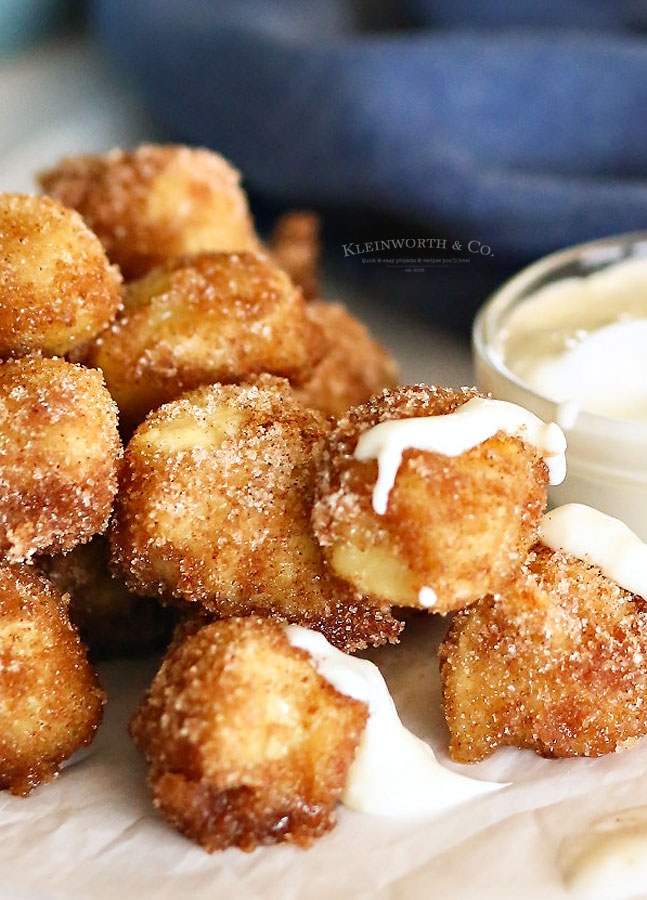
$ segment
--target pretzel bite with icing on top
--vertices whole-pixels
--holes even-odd
[[[533,539],[545,503],[548,468],[533,446],[502,431],[455,457],[420,449],[404,449],[384,514],[375,510],[373,496],[379,469],[375,459],[356,459],[355,452],[361,434],[386,421],[450,415],[472,398],[483,396],[474,391],[420,385],[388,391],[349,411],[333,431],[320,458],[313,518],[314,531],[334,572],[359,590],[394,605],[427,608],[442,614],[462,607],[491,592],[501,590],[520,568]]]
[[[278,616],[322,630],[331,641],[347,650],[395,639],[401,627],[389,614],[328,574],[310,524],[315,459],[329,427],[324,416],[301,405],[285,381],[265,374],[251,384],[205,386],[152,413],[135,433],[126,450],[121,484],[111,531],[113,559],[132,591],[177,599],[198,614],[206,611],[211,616],[259,614]]]
[[[222,156],[209,150],[177,146],[143,145],[133,151],[114,150],[104,155],[85,155],[63,159],[57,167],[41,174],[39,180],[44,191],[65,205],[78,211],[103,243],[111,260],[119,265],[127,281],[140,277],[151,269],[181,255],[206,250],[242,251],[259,249],[245,194],[240,186],[240,174]]]
[[[114,319],[121,302],[121,276],[117,268],[110,265],[100,242],[75,212],[46,197],[0,193],[0,357],[20,356],[39,351],[48,356],[61,355],[98,334]]]
[[[25,795],[37,786],[55,777],[61,764],[77,750],[91,742],[101,721],[104,696],[75,629],[70,623],[67,612],[67,598],[56,590],[50,582],[25,565],[10,566],[0,563],[0,790],[8,789],[15,794]]]
[[[127,287],[124,310],[115,323],[89,348],[83,361],[102,369],[109,389],[119,405],[124,427],[132,429],[151,410],[202,384],[240,381],[263,371],[299,381],[305,378],[323,351],[319,328],[307,317],[305,301],[286,275],[263,257],[248,253],[207,253],[176,260]]]
[[[456,615],[440,652],[444,708],[450,732],[450,753],[456,762],[471,763],[483,759],[499,747],[507,745],[533,749],[541,755],[554,757],[595,756],[623,749],[647,733],[647,672],[644,661],[647,644],[647,603],[604,576],[599,569],[575,557],[537,544],[528,558],[528,572],[502,594],[489,597]]]
[[[99,535],[87,544],[79,545],[69,553],[38,559],[40,567],[60,591],[69,594],[69,615],[94,659],[137,656],[163,647],[171,637],[173,618],[171,612],[163,607],[157,598],[137,596],[129,591],[121,578],[114,576],[109,569],[109,545],[105,535]]]
[[[315,213],[306,211],[292,211],[281,216],[274,226],[270,243],[270,250],[277,263],[302,290],[305,298],[309,300],[319,296],[320,277],[319,268],[320,246],[320,219]]]
[[[132,722],[130,733],[147,760],[155,805],[173,826],[211,852],[235,846],[248,852],[261,845],[288,841],[305,847],[335,825],[334,808],[340,797],[369,713],[365,704],[337,692],[317,671],[308,653],[291,645],[280,625],[252,617],[209,624],[171,649]]]
[[[104,384],[100,373],[57,358],[27,357],[0,362],[0,555],[13,562],[26,560],[35,553],[55,553],[68,551],[106,528],[117,486],[117,465],[122,453],[117,427],[117,409]]]
[[[352,406],[365,402],[374,394],[386,388],[394,388],[397,382],[397,366],[388,351],[373,339],[365,326],[350,314],[342,304],[313,301],[308,306],[308,316],[320,327],[326,342],[326,352],[306,382],[296,390],[304,405],[320,410],[330,416],[338,418]]]

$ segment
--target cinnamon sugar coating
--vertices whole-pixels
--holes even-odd
[[[538,544],[529,555],[527,571],[501,595],[488,597],[455,617],[440,652],[445,716],[449,727],[451,757],[458,762],[477,762],[504,745],[534,749],[540,755],[555,757],[595,756],[624,749],[647,732],[647,603],[606,578],[598,569],[578,559]]]
[[[342,304],[314,301],[308,305],[308,316],[322,331],[326,345],[326,350],[322,358],[304,384],[296,390],[304,405],[317,409],[335,418],[342,416],[350,407],[367,401],[373,394],[386,388],[394,388],[397,382],[397,365],[388,351],[373,339],[369,331],[361,322],[352,316]]]
[[[176,256],[207,250],[257,250],[261,247],[256,236],[238,171],[218,154],[205,149],[176,146],[143,145],[133,151],[113,150],[103,155],[83,155],[64,159],[54,168],[41,174],[39,180],[44,191],[65,205],[77,210],[102,242],[110,259],[119,265],[127,281],[141,276]]]
[[[379,516],[372,507],[372,494],[378,472],[376,460],[358,461],[353,456],[360,434],[384,420],[449,414],[472,397],[480,396],[475,389],[453,389],[418,385],[385,392],[350,410],[333,429],[319,458],[313,517],[314,531],[333,571],[356,589],[398,606],[420,606],[419,593],[424,586],[435,592],[434,612],[445,613],[465,606],[490,592],[500,591],[518,571],[533,541],[546,500],[547,467],[534,448],[502,432],[456,458],[421,450],[405,450],[385,514]]]
[[[62,355],[77,345],[92,338],[112,321],[121,303],[121,275],[116,267],[110,265],[100,242],[75,212],[46,197],[0,193],[0,357],[20,356],[39,351],[47,355]]]
[[[316,213],[296,210],[286,213],[278,219],[272,232],[270,243],[270,250],[276,262],[302,290],[305,298],[309,300],[320,296],[320,274],[319,270],[320,248],[320,220]]]
[[[105,698],[76,630],[70,623],[67,611],[67,599],[47,580],[25,565],[9,566],[0,562],[0,789],[23,795],[55,777],[62,762],[91,742],[101,721]]]
[[[124,312],[85,352],[84,361],[103,370],[107,384],[120,409],[124,429],[133,429],[149,411],[203,384],[240,381],[256,373],[267,372],[287,377],[297,382],[305,379],[323,351],[319,327],[308,319],[304,299],[285,274],[264,257],[250,253],[205,253],[178,259],[127,287]]]
[[[106,528],[117,486],[117,466],[122,452],[117,427],[117,409],[105,387],[100,373],[57,358],[27,357],[0,363],[0,555],[13,562],[26,560],[37,552],[55,553],[69,550]]]
[[[69,615],[94,659],[137,656],[163,647],[170,639],[174,616],[161,605],[158,598],[137,596],[129,591],[122,579],[112,574],[109,568],[109,545],[105,535],[98,535],[88,543],[75,547],[70,553],[38,558],[39,566],[61,592],[69,594]]]
[[[237,386],[215,384],[192,392],[152,413],[135,433],[127,447],[111,535],[113,562],[132,590],[144,594],[158,594],[167,599],[174,598],[195,612],[218,616],[257,614],[276,616],[318,628],[345,650],[395,639],[402,626],[390,614],[329,574],[310,526],[314,465],[329,426],[322,414],[303,408],[285,380],[262,374],[254,383]]]
[[[236,618],[208,625],[172,647],[131,724],[131,735],[149,763],[149,778],[156,807],[173,826],[210,852],[236,846],[248,852],[261,845],[288,841],[305,847],[335,825],[335,807],[344,789],[347,775],[368,717],[366,705],[338,692],[317,673],[307,652],[291,646],[281,627],[260,618]]]

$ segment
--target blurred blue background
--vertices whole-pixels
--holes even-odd
[[[0,54],[12,52],[29,46],[31,42],[41,38],[71,21],[74,15],[78,13],[81,7],[79,0],[0,0]]]
[[[647,2],[640,0],[322,0],[96,0],[85,9],[88,26],[114,70],[138,95],[163,138],[213,146],[241,167],[262,222],[287,206],[310,206],[325,212],[329,264],[403,306],[420,309],[451,325],[464,329],[484,296],[511,271],[548,251],[590,238],[647,226]],[[465,244],[474,239],[492,248],[487,258],[471,258],[468,265],[442,267],[419,280],[343,257],[342,244],[397,236],[438,237]],[[49,0],[0,0],[0,49],[24,41],[69,14],[70,5]]]

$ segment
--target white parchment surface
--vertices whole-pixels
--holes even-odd
[[[647,740],[629,751],[592,760],[542,760],[531,752],[506,749],[478,766],[454,768],[471,776],[511,783],[509,787],[430,820],[378,819],[340,808],[338,827],[306,851],[287,846],[264,847],[249,855],[234,849],[210,856],[168,827],[157,815],[149,799],[144,767],[126,733],[126,724],[157,666],[150,661],[109,663],[100,670],[110,697],[104,724],[92,747],[69,765],[55,782],[35,790],[26,800],[0,793],[0,900],[205,900],[209,898],[327,899],[340,898],[442,898],[446,900],[550,900],[568,897],[555,860],[562,837],[584,830],[594,819],[617,810],[647,803]],[[440,704],[437,647],[446,623],[436,617],[419,616],[406,627],[401,646],[385,648],[370,654],[384,672],[405,724],[430,743],[441,760],[447,762],[447,735]]]

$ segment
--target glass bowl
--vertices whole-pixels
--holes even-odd
[[[502,337],[508,316],[540,289],[560,279],[589,275],[624,260],[647,259],[647,232],[637,232],[585,243],[552,254],[527,267],[507,282],[488,299],[477,316],[473,330],[473,354],[477,384],[481,390],[491,392],[494,397],[516,403],[530,410],[546,421],[557,421],[564,429],[568,443],[567,457],[568,471],[566,481],[550,490],[551,506],[572,502],[586,503],[626,522],[643,540],[647,541],[647,422],[622,420],[581,411],[573,421],[567,404],[559,404],[537,393],[508,368],[504,358]]]

